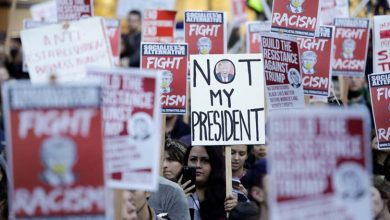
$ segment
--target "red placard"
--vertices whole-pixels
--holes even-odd
[[[334,42],[335,48],[334,60],[332,70],[332,74],[335,76],[339,75],[344,76],[354,76],[361,77],[365,75],[366,59],[367,55],[369,24],[369,20],[364,18],[335,18],[334,23],[336,27],[335,32],[335,38]]]
[[[300,48],[301,68],[303,79],[303,83],[304,93],[307,95],[319,96],[323,96],[327,97],[330,93],[331,75],[331,63],[333,56],[332,57],[334,34],[334,26],[320,26],[319,30],[315,38],[309,38],[301,37],[297,38]]]
[[[246,43],[247,49],[247,53],[261,53],[261,32],[270,32],[271,28],[271,22],[269,21],[256,21],[254,22],[247,22],[246,35],[247,36]]]
[[[106,19],[104,20],[107,33],[108,37],[109,37],[111,48],[114,64],[117,66],[119,66],[121,39],[121,33],[120,20],[118,19]]]
[[[231,6],[232,20],[232,24],[234,27],[238,27],[239,26],[247,20],[247,11],[246,0],[231,0]]]
[[[274,0],[273,3],[272,22],[272,26],[271,31],[280,33],[289,34],[300,36],[313,37],[315,36],[316,28],[318,23],[319,7],[319,0]]]
[[[165,43],[173,43],[174,39],[175,21],[176,11],[150,9],[146,9],[144,12],[143,26],[142,31],[142,41],[146,42]]]
[[[227,49],[226,30],[226,16],[224,12],[200,11],[185,11],[185,19],[184,23],[185,33],[185,39],[188,44],[189,50],[189,54],[222,54],[226,53]]]
[[[373,73],[384,73],[390,71],[390,15],[386,15],[382,16],[374,16],[373,39]]]
[[[379,149],[390,148],[390,105],[389,101],[390,97],[390,73],[384,73],[382,74],[372,74],[368,76],[369,80],[369,84],[371,97],[371,101],[374,118],[376,133],[378,141],[378,145]]]
[[[56,0],[57,10],[57,18],[58,22],[65,21],[79,20],[81,18],[92,17],[93,15],[93,0]]]
[[[187,44],[164,44],[142,43],[141,48],[142,52],[141,57],[141,68],[146,69],[150,69],[161,70],[162,79],[161,82],[161,95],[162,113],[175,114],[186,114],[186,96],[187,84],[186,80],[187,76]]]
[[[267,34],[262,34],[261,39],[264,61],[264,69],[267,92],[268,96],[267,95],[268,109],[270,110],[288,108],[304,108],[304,99],[302,81],[302,77],[300,68],[299,49],[297,41],[295,38],[272,33]]]
[[[367,220],[372,219],[371,209],[367,208],[372,204],[371,189],[371,165],[369,139],[368,111],[364,109],[349,109],[345,110],[338,108],[314,108],[301,110],[271,113],[269,120],[270,124],[269,128],[270,148],[269,183],[272,188],[269,195],[270,220],[315,219],[319,220],[340,219]]]
[[[7,140],[7,147],[11,171],[12,185],[9,192],[13,199],[10,203],[11,213],[15,215],[16,219],[38,217],[58,217],[70,219],[81,219],[86,216],[95,219],[103,219],[105,210],[104,193],[104,183],[102,129],[102,115],[100,107],[100,89],[96,86],[53,86],[49,85],[33,86],[27,82],[16,82],[6,85],[4,97],[5,105]]]

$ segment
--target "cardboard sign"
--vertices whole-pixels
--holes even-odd
[[[141,43],[141,68],[146,69],[150,69],[161,70],[162,79],[160,87],[161,95],[162,113],[175,114],[186,114],[186,107],[187,75],[187,65],[188,61],[187,54],[188,49],[186,44],[165,44]]]
[[[390,72],[390,15],[384,16],[374,16],[373,43],[373,69],[374,73],[379,73]]]
[[[281,33],[294,35],[299,36],[314,37],[318,23],[319,9],[320,5],[319,0],[273,0],[272,23],[271,31]]]
[[[114,64],[117,66],[119,66],[120,61],[120,57],[121,37],[121,31],[120,20],[118,19],[105,19],[104,21],[107,32],[110,42],[113,60]]]
[[[231,9],[232,21],[232,26],[234,27],[238,27],[242,24],[247,20],[247,5],[246,7],[247,1],[245,0],[230,0]]]
[[[36,21],[46,21],[57,22],[57,13],[56,0],[51,0],[49,1],[48,1],[32,5],[30,8],[30,11],[32,19]]]
[[[368,43],[369,35],[368,37],[369,29],[369,20],[364,18],[335,18],[334,23],[336,27],[335,32],[335,38],[334,42],[335,46],[335,50],[333,66],[332,72],[333,76],[355,76],[360,77],[364,76],[366,64],[367,51]]]
[[[105,140],[105,153],[107,180],[107,185],[112,188],[127,189],[135,189],[152,191],[156,190],[158,185],[160,138],[160,102],[159,73],[146,70],[112,68],[88,67],[88,76],[99,80],[103,86],[103,113]]]
[[[246,144],[265,144],[264,85],[263,61],[261,54],[244,54],[226,55],[220,54],[206,56],[200,55],[194,55],[190,57],[191,67],[191,115],[192,145],[223,145]]]
[[[8,162],[12,172],[9,192],[11,216],[15,215],[16,219],[50,219],[54,218],[79,219],[87,218],[103,220],[105,211],[103,149],[101,99],[101,91],[99,86],[85,85],[81,86],[73,85],[64,85],[60,86],[46,85],[32,86],[29,82],[21,81],[7,83],[3,91],[4,109],[6,122]]]
[[[383,74],[372,74],[368,76],[369,82],[371,101],[374,118],[376,133],[378,141],[378,145],[379,149],[390,148],[390,123],[389,119],[390,109],[389,101],[390,97],[390,73],[385,73]]]
[[[185,39],[188,44],[189,48],[189,54],[222,54],[226,53],[227,49],[227,41],[226,14],[223,12],[201,11],[185,11],[184,30],[185,28]]]
[[[302,78],[303,84],[304,94],[308,95],[319,96],[324,96],[326,97],[330,95],[331,74],[333,54],[334,26],[320,26],[315,38],[309,38],[301,37],[297,38],[300,49],[301,67]]]
[[[85,66],[89,65],[112,66],[112,62],[111,49],[104,25],[103,18],[96,18],[83,19],[79,21],[71,22],[68,27],[59,24],[21,31],[21,38],[23,46],[23,50],[27,63],[31,80],[33,83],[44,82],[48,82],[49,78],[52,74],[56,74],[58,82],[66,82],[79,80],[85,77],[86,73]]]
[[[63,21],[67,21],[78,20],[81,18],[85,18],[92,17],[93,15],[93,0],[56,0],[57,10],[57,18],[59,22]]]
[[[146,42],[163,43],[173,43],[174,39],[175,21],[176,11],[162,10],[150,9],[146,9],[143,15],[144,16],[142,26],[143,26],[142,31],[142,41]]]
[[[369,113],[360,109],[351,109],[329,108],[321,109],[317,108],[284,112],[272,112],[269,119],[270,125],[269,135],[270,143],[269,171],[270,175],[268,184],[272,187],[269,196],[270,220],[314,219],[318,220],[341,219],[372,220],[371,207],[372,202],[371,191],[371,159],[369,141]]]
[[[264,69],[267,92],[267,108],[270,110],[292,108],[304,108],[304,98],[302,77],[300,68],[301,68],[299,56],[299,50],[297,40],[288,36],[284,36],[277,34],[270,33],[261,35],[261,40],[264,59]]]
[[[253,22],[247,22],[246,25],[246,49],[247,53],[261,53],[261,39],[260,34],[263,32],[270,32],[271,30],[271,22],[269,21],[255,21]]]
[[[349,0],[323,0],[321,1],[320,12],[320,23],[323,25],[332,25],[333,23],[334,18],[348,18],[349,16]]]

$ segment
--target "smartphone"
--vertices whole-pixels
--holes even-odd
[[[238,180],[232,180],[232,187],[235,189],[239,189],[241,182]]]
[[[189,186],[195,185],[196,179],[196,168],[194,167],[184,166],[182,172],[182,180],[181,184],[183,184],[185,183],[189,180],[191,180],[191,182]],[[194,187],[191,191],[191,193],[195,192],[196,190]]]

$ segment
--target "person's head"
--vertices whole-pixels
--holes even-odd
[[[141,15],[140,11],[136,10],[133,10],[128,13],[127,21],[128,23],[128,29],[129,33],[138,32],[141,30]]]
[[[171,71],[166,71],[168,70],[164,71],[163,71],[162,75],[162,79],[161,84],[162,89],[166,89],[170,87],[170,85],[173,81],[173,75]]]
[[[365,85],[365,78],[363,77],[348,77],[348,87],[349,91],[359,91],[363,89]]]
[[[224,165],[222,152],[221,147],[215,146],[191,146],[188,150],[186,156],[186,161],[188,166],[196,167],[196,187],[204,187],[208,184],[216,180],[224,179]]]
[[[220,61],[217,65],[217,72],[221,74],[224,77],[228,77],[231,73],[232,75],[232,63],[230,61],[226,60],[224,60]]]
[[[266,158],[267,154],[267,145],[254,145],[252,149],[252,153],[254,156],[256,160]]]
[[[296,8],[302,6],[302,5],[304,1],[305,0],[290,0],[290,4],[294,7]]]
[[[344,56],[352,57],[355,49],[356,49],[356,42],[352,39],[345,39],[343,42],[342,48],[343,50],[343,54],[345,54]]]
[[[305,51],[302,55],[302,65],[305,69],[310,70],[314,67],[317,62],[317,56],[315,52],[311,51]]]
[[[229,213],[229,220],[259,220],[260,216],[260,209],[254,203],[248,202],[239,202],[235,208]]]
[[[231,147],[231,155],[232,167],[232,171],[235,172],[244,169],[245,162],[248,158],[248,146],[246,145],[234,145],[232,146]]]
[[[41,158],[44,165],[49,170],[54,174],[58,175],[62,175],[71,170],[74,165],[76,161],[76,157],[77,153],[75,143],[71,139],[64,137],[51,137],[45,140],[44,139],[41,149]]]
[[[246,175],[242,181],[248,188],[248,196],[251,200],[256,202],[258,204],[266,204],[267,188],[266,181],[266,162],[265,158],[260,160],[256,161],[256,163],[248,170]]]
[[[209,54],[211,50],[212,46],[212,40],[211,42],[210,38],[206,37],[202,37],[200,38],[199,38],[197,42],[197,47],[200,55],[201,54]]]
[[[10,79],[10,75],[8,69],[4,66],[0,64],[0,84],[9,79]]]
[[[141,213],[141,211],[148,208],[147,200],[150,195],[150,193],[143,191],[137,190],[124,190],[122,194],[122,215],[122,219],[127,220],[135,220],[143,217],[145,216],[139,216]]]
[[[183,143],[179,141],[168,138],[167,138],[165,142],[165,148],[163,166],[163,176],[168,179],[172,181],[177,182],[178,179],[183,167],[185,163],[185,157],[187,150],[187,146]]]

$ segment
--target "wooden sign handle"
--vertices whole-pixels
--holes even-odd
[[[160,176],[163,176],[163,163],[164,159],[165,145],[165,137],[166,121],[166,117],[165,115],[161,115],[161,135],[160,152]]]
[[[231,147],[225,146],[225,165],[226,183],[226,197],[232,194],[232,174],[231,157]],[[229,213],[227,213],[227,217],[229,217]]]

